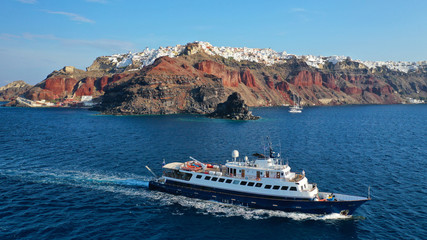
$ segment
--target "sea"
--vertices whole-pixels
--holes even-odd
[[[357,106],[306,107],[301,114],[291,114],[286,107],[254,108],[252,112],[262,118],[256,121],[236,121],[208,118],[198,115],[128,116],[108,116],[84,109],[0,107],[0,239],[239,239],[427,239],[427,105],[355,105]],[[370,194],[371,200],[360,207],[353,216],[302,214],[249,208],[167,194],[149,190],[148,181],[153,177],[144,166],[149,166],[155,174],[161,175],[162,162],[187,161],[190,156],[203,162],[223,164],[231,158],[231,152],[238,149],[241,158],[265,151],[268,136],[276,152],[297,172],[304,170],[310,182],[318,183],[319,190],[363,196]]]

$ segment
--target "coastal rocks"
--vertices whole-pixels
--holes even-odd
[[[213,112],[218,104],[225,100],[225,91],[224,87],[218,79],[212,75],[206,76],[201,72],[187,64],[183,59],[177,58],[163,57],[154,61],[153,65],[143,69],[141,74],[134,77],[128,80],[122,81],[111,87],[106,87],[100,108],[100,111],[105,114],[124,115],[153,114],[165,114],[188,113],[205,114]]]
[[[196,42],[181,46],[161,48],[152,51],[147,49],[140,53],[117,54],[99,58],[85,71],[68,66],[53,72],[44,80],[26,92],[24,96],[32,100],[56,100],[73,99],[78,101],[82,96],[90,95],[94,98],[102,97],[101,112],[107,114],[160,114],[189,113],[208,114],[214,111],[218,104],[225,101],[228,95],[237,91],[248,106],[280,106],[292,104],[291,96],[297,95],[305,105],[375,104],[400,103],[407,97],[420,99],[427,98],[427,64],[421,65],[408,72],[399,71],[384,67],[369,68],[348,58],[337,57],[320,59],[316,57],[304,59],[286,54],[272,55],[270,50],[241,48],[219,48],[200,42]],[[317,60],[322,67],[318,67]]]
[[[0,87],[0,101],[8,101],[13,99],[23,94],[32,87],[32,86],[28,84],[21,80],[17,81],[15,81],[8,84],[6,86]]]
[[[189,104],[186,110],[190,113],[204,114],[213,112],[217,106],[225,97],[224,88],[221,86],[216,88],[212,87],[201,86],[193,89],[190,91],[190,95]]]
[[[212,113],[208,115],[208,117],[213,118],[223,118],[235,120],[256,120],[260,118],[260,117],[252,115],[252,113],[244,102],[241,95],[239,93],[235,92],[229,96],[226,102],[218,104],[216,110]]]

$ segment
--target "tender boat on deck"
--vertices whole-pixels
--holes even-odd
[[[322,214],[338,213],[351,216],[356,209],[371,198],[326,192],[320,192],[315,183],[309,183],[304,172],[300,173],[292,172],[288,164],[284,164],[282,159],[273,156],[274,152],[270,147],[270,156],[266,157],[261,154],[256,154],[257,158],[250,162],[246,156],[243,160],[238,160],[239,154],[235,149],[232,154],[233,160],[228,162],[224,165],[216,165],[206,164],[190,157],[192,160],[184,163],[176,162],[170,163],[163,166],[163,176],[149,182],[149,189],[191,197],[257,208],[295,212]]]

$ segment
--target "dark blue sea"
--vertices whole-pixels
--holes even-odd
[[[400,105],[374,106],[306,107],[301,114],[290,114],[285,107],[252,109],[263,119],[256,121],[242,121],[216,120],[194,115],[142,116],[103,116],[91,111],[75,109],[58,109],[0,108],[0,239],[382,239],[427,239],[427,105]],[[150,191],[147,187],[151,174],[144,168],[147,164],[160,176],[162,162],[185,161],[191,156],[204,162],[225,163],[234,149],[239,150],[241,157],[262,151],[266,136],[270,137],[276,150],[288,161],[293,171],[305,171],[310,182],[316,182],[320,190],[366,196],[370,185],[372,200],[361,206],[352,217],[345,217],[335,214],[325,216],[253,209],[194,199]]]

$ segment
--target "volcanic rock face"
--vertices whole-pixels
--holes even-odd
[[[253,88],[257,86],[255,79],[250,70],[246,68],[246,69],[240,71],[234,70],[228,70],[225,65],[216,62],[210,61],[203,61],[196,64],[196,68],[206,73],[214,75],[222,79],[222,84],[226,87],[238,87],[239,83],[242,83],[247,86]]]
[[[1,87],[0,88],[0,101],[8,101],[19,96],[23,94],[31,88],[32,86],[28,84],[21,80],[19,81],[15,81],[6,85],[7,86]]]
[[[157,60],[150,66],[142,70],[139,75],[130,80],[114,86],[107,88],[100,109],[105,114],[127,115],[144,114],[159,114],[192,113],[203,114],[212,112],[217,105],[225,98],[224,87],[218,79],[214,76],[204,76],[203,72],[191,67],[183,59],[164,57]]]
[[[244,101],[239,93],[235,92],[229,96],[226,102],[218,104],[216,110],[212,113],[208,115],[209,117],[214,118],[223,118],[235,120],[256,120],[260,118],[257,116],[252,115],[252,113],[244,102]]]
[[[376,104],[402,103],[404,97],[427,98],[427,63],[385,63],[354,61],[349,58],[331,57],[296,56],[285,53],[277,53],[269,49],[261,49],[214,47],[206,43],[192,43],[185,46],[180,45],[152,50],[147,49],[140,53],[121,54],[97,58],[91,66],[84,71],[71,67],[65,67],[61,70],[52,72],[45,80],[25,92],[25,97],[34,100],[49,100],[69,98],[79,98],[85,95],[91,95],[95,98],[101,97],[102,103],[100,110],[107,114],[154,114],[193,113],[208,114],[213,112],[218,104],[225,101],[227,96],[237,91],[248,106],[280,106],[293,103],[290,96],[297,95],[304,105]]]

